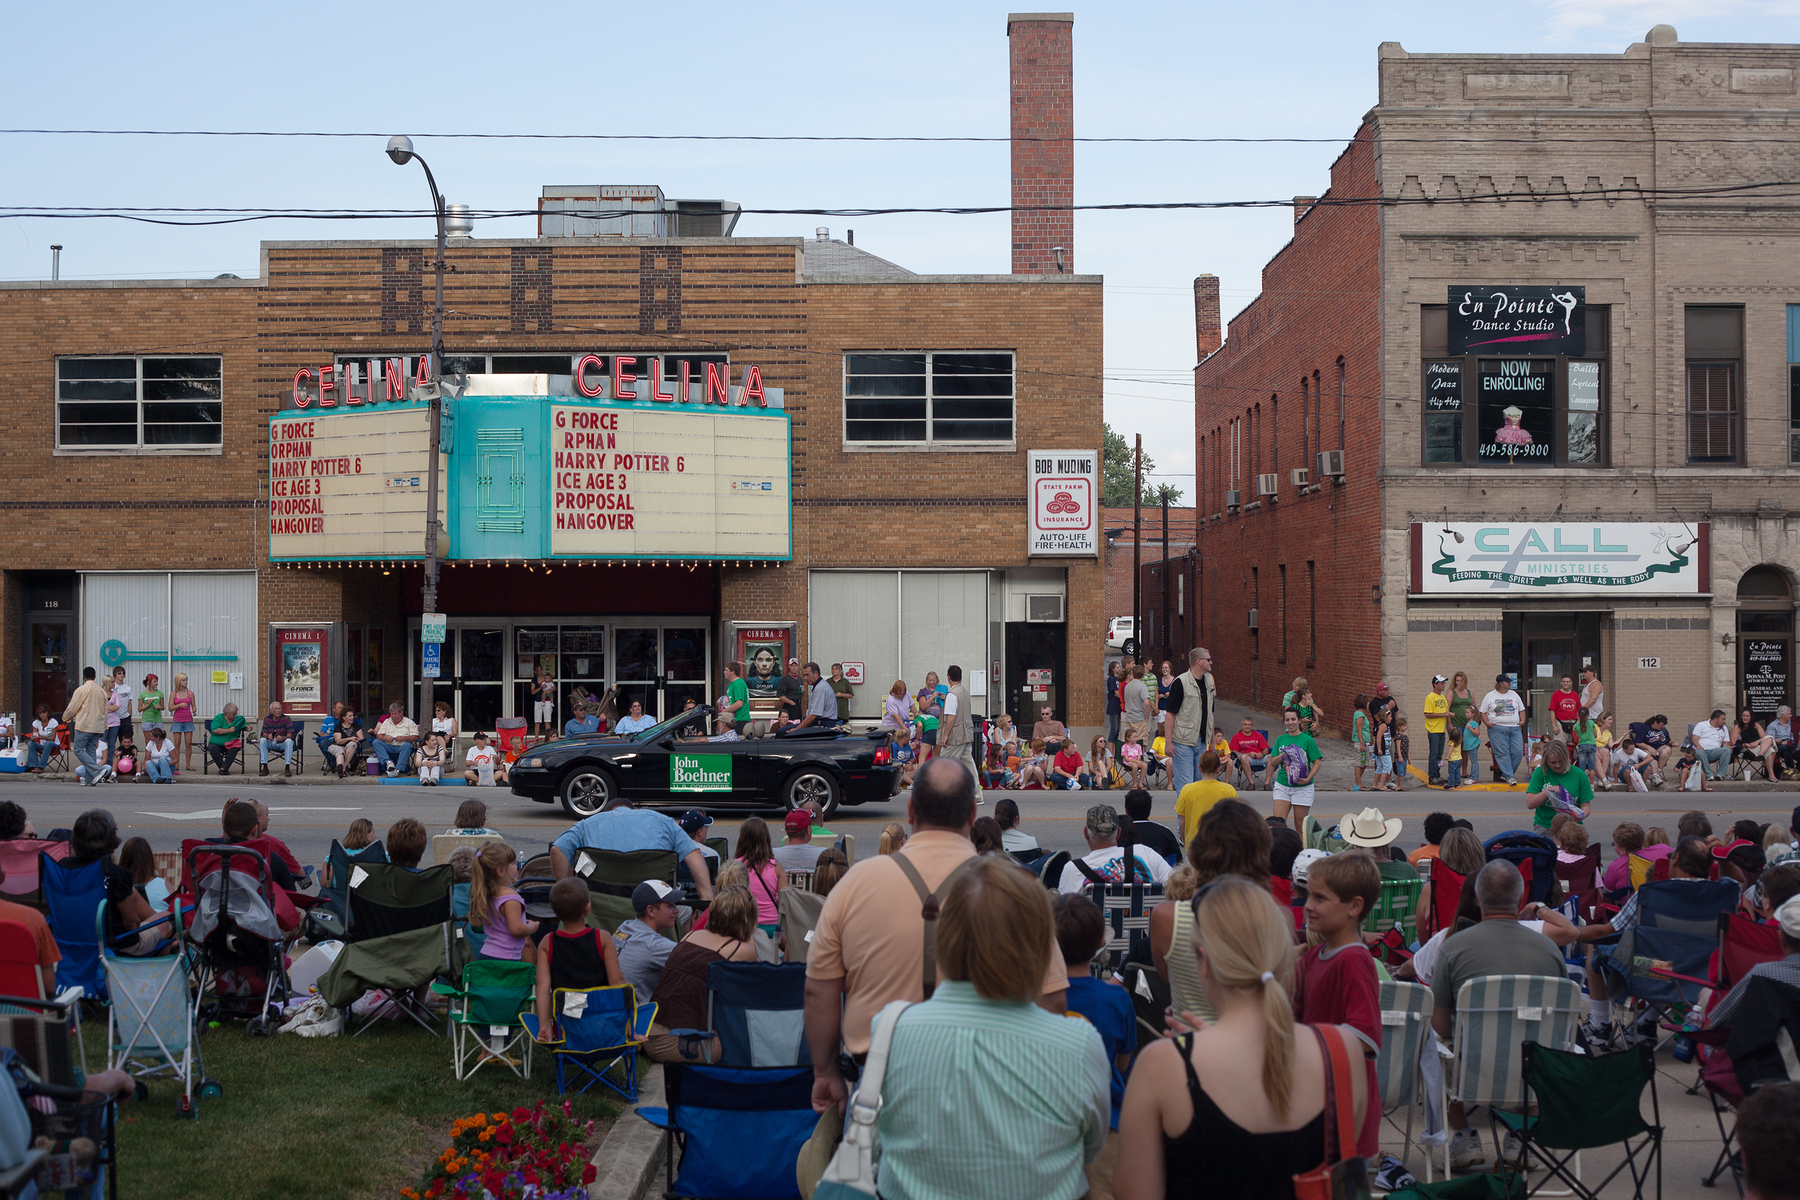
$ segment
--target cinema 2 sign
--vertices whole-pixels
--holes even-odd
[[[1558,285],[1473,285],[1448,288],[1448,351],[1450,355],[1491,354],[1545,356],[1586,354],[1585,286]]]

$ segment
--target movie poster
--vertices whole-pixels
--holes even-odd
[[[328,710],[326,693],[329,647],[329,627],[282,627],[274,630],[276,650],[270,700],[279,700],[289,716],[324,715]]]
[[[753,710],[774,708],[777,695],[777,686],[788,658],[794,655],[797,636],[797,623],[765,623],[764,624],[734,623],[731,634],[732,657],[745,664],[745,677]]]

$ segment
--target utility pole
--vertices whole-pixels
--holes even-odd
[[[1141,599],[1141,542],[1142,454],[1141,433],[1135,436],[1134,463],[1134,490],[1133,591],[1133,622],[1132,639],[1136,644],[1137,651],[1141,654],[1143,647],[1143,629]]]
[[[1169,505],[1168,494],[1165,489],[1161,494],[1162,540],[1161,574],[1162,586],[1162,619],[1159,643],[1162,655],[1173,657],[1171,650],[1171,622],[1169,580],[1172,562],[1169,545]]]

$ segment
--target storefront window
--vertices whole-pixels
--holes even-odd
[[[1014,360],[1011,352],[983,353],[847,353],[844,366],[845,440],[852,443],[1010,442],[1014,434]]]
[[[149,450],[216,451],[222,442],[222,359],[216,356],[182,357],[62,358],[57,360],[57,446],[59,450],[94,451]]]
[[[1448,356],[1448,327],[1443,306],[1421,306],[1422,460],[1426,465],[1605,466],[1607,461],[1606,403],[1610,308],[1603,306],[1586,306],[1586,353],[1581,356]]]

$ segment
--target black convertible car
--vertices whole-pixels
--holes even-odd
[[[842,805],[885,801],[897,792],[901,772],[891,761],[884,736],[827,729],[736,741],[710,742],[703,736],[709,709],[695,708],[634,735],[596,734],[563,738],[533,747],[518,758],[509,776],[513,793],[541,802],[558,801],[576,819],[600,812],[621,796],[636,804],[790,810],[807,801],[816,801],[827,819]]]

